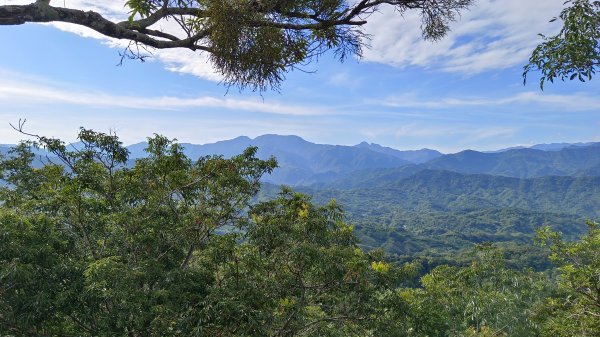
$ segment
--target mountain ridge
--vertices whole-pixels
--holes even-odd
[[[264,181],[282,184],[297,185],[306,185],[325,180],[331,180],[334,175],[364,169],[384,167],[399,167],[411,163],[396,156],[359,147],[339,145],[318,144],[307,141],[298,136],[266,134],[253,138],[242,136],[229,140],[201,145],[186,143],[181,144],[184,149],[184,153],[193,159],[208,155],[218,154],[227,157],[239,154],[246,148],[250,146],[258,147],[257,157],[265,159],[275,156],[280,167],[269,176],[264,177]],[[133,158],[138,158],[144,155],[141,150],[145,143],[138,143],[127,147],[130,151]]]
[[[257,157],[265,159],[275,156],[280,166],[270,175],[264,177],[263,181],[294,186],[305,186],[309,185],[357,187],[383,186],[426,169],[436,169],[471,174],[485,174],[524,178],[547,176],[600,176],[600,143],[562,143],[540,144],[527,148],[510,149],[496,152],[483,152],[472,150],[466,150],[450,154],[443,154],[435,150],[427,149],[403,151],[373,143],[363,142],[353,146],[322,144],[313,143],[295,135],[266,134],[253,138],[242,136],[231,139],[201,145],[188,143],[181,143],[185,153],[193,160],[208,155],[222,155],[226,157],[237,155],[250,146],[258,147]],[[146,156],[144,148],[148,145],[144,142],[128,145],[131,161]],[[0,146],[0,153],[7,153],[8,147]],[[69,145],[77,149],[78,142]]]

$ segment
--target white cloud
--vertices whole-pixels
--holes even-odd
[[[281,118],[258,118],[254,115],[241,116],[233,120],[217,114],[207,116],[203,114],[174,114],[166,119],[159,115],[146,112],[136,114],[123,112],[117,109],[105,109],[102,114],[95,113],[84,110],[48,107],[43,112],[35,111],[20,111],[13,113],[2,113],[0,120],[0,143],[13,144],[27,137],[19,133],[10,127],[9,123],[15,124],[21,119],[26,119],[25,130],[32,133],[61,139],[67,142],[73,142],[80,127],[92,128],[97,131],[106,132],[113,130],[125,144],[131,144],[139,142],[156,133],[162,134],[170,138],[176,138],[181,142],[187,142],[197,144],[211,143],[244,135],[252,137],[270,133],[287,134],[296,134],[308,139],[315,138],[330,132],[328,125],[312,124],[300,116],[292,116]],[[297,128],[299,121],[307,124],[302,129]]]
[[[461,139],[467,139],[470,141],[478,141],[490,138],[503,137],[509,137],[514,135],[518,130],[517,128],[509,127],[494,126],[478,127],[474,128],[466,125],[440,126],[423,125],[416,123],[411,123],[398,128],[394,132],[394,138],[399,139],[407,137],[428,139],[431,138],[437,138],[453,136],[460,136]]]
[[[501,137],[507,138],[514,136],[518,132],[519,128],[509,127],[489,127],[487,128],[476,129],[470,132],[469,141],[474,142],[492,138],[495,139]]]
[[[330,110],[318,107],[291,105],[274,102],[267,103],[258,99],[247,99],[219,98],[208,96],[189,98],[183,98],[170,96],[150,97],[115,95],[102,92],[90,92],[78,91],[63,85],[55,85],[47,83],[33,83],[29,81],[0,80],[0,102],[4,101],[13,105],[22,104],[29,104],[36,102],[63,103],[96,107],[114,107],[134,109],[167,110],[183,110],[202,107],[227,109],[281,115],[308,116],[332,114]]]
[[[109,19],[114,20],[125,20],[128,16],[128,11],[125,7],[123,1],[105,0],[86,1],[84,0],[51,0],[51,5],[59,7],[64,7],[73,8],[86,11],[94,11],[102,14]],[[4,0],[0,1],[0,5],[26,5],[35,2],[35,0]]]
[[[329,84],[333,86],[345,88],[349,88],[353,89],[359,86],[362,79],[351,74],[347,72],[339,72],[332,75],[327,82]]]
[[[360,129],[359,134],[372,140],[381,139],[393,139],[392,143],[401,144],[418,144],[412,148],[430,147],[447,152],[453,152],[465,149],[462,147],[452,146],[449,144],[457,145],[457,143],[471,145],[476,144],[481,145],[482,142],[496,141],[501,140],[510,141],[521,129],[513,127],[491,125],[483,126],[477,126],[459,123],[450,125],[432,125],[428,123],[409,123],[398,127],[393,125],[383,126],[368,126]],[[396,149],[404,147],[396,145]]]
[[[422,41],[420,28],[421,22],[417,12],[406,13],[402,16],[388,9],[372,15],[365,29],[372,37],[371,48],[365,51],[365,60],[393,65],[399,67],[416,66],[470,74],[489,70],[506,68],[524,63],[536,44],[540,42],[539,33],[550,34],[560,27],[559,23],[549,24],[549,20],[558,14],[563,6],[563,0],[480,0],[468,11],[463,12],[459,22],[453,24],[451,33],[439,42]]]
[[[221,81],[222,77],[213,67],[206,53],[192,52],[194,51],[183,49],[171,49],[169,50],[161,50],[156,54],[158,59],[166,65],[166,69],[175,72],[191,74],[202,78],[217,82]]]
[[[517,104],[532,104],[544,106],[566,111],[587,111],[600,110],[600,98],[584,94],[558,95],[560,94],[548,94],[540,92],[529,91],[502,98],[483,98],[479,97],[463,98],[446,98],[435,100],[422,98],[413,93],[399,95],[380,102],[373,102],[384,106],[404,108],[439,109],[460,107],[479,106],[495,106]]]
[[[195,52],[187,49],[179,48],[177,49],[165,49],[159,50],[151,49],[151,57],[147,60],[157,60],[164,63],[166,69],[170,71],[189,74],[212,81],[218,82],[222,80],[222,76],[217,72],[210,62],[207,54],[199,51]],[[61,30],[79,35],[83,37],[102,40],[104,44],[112,48],[120,49],[124,50],[128,45],[128,41],[109,38],[95,31],[85,27],[64,23],[52,23],[51,25]]]

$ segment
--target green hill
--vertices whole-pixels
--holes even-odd
[[[403,175],[393,175],[390,170],[380,170],[376,180],[370,176],[371,187],[346,188],[316,187],[300,187],[300,191],[313,195],[316,201],[323,203],[333,198],[343,206],[351,223],[355,224],[361,243],[368,248],[382,248],[404,260],[416,256],[426,257],[437,262],[451,260],[451,256],[471,248],[474,244],[486,241],[497,242],[517,250],[523,243],[531,244],[537,227],[549,225],[565,234],[569,238],[575,238],[585,230],[584,221],[588,219],[600,219],[600,177],[578,177],[552,176],[527,179],[479,174],[465,174],[447,171],[426,169],[413,173],[405,166]],[[273,194],[277,188],[270,186],[265,189],[266,194]],[[529,263],[536,264],[533,258]]]

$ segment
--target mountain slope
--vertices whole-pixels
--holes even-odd
[[[587,146],[572,146],[556,151],[545,151],[530,149],[515,149],[497,153],[486,153],[470,150],[444,155],[422,164],[405,165],[400,167],[369,169],[341,174],[331,181],[326,181],[312,187],[319,188],[338,188],[347,189],[381,187],[387,187],[424,170],[440,170],[468,174],[482,174],[521,178],[532,178],[549,176],[600,177],[600,143],[595,143]]]
[[[594,145],[600,143],[596,142],[589,142],[567,143],[561,142],[563,143],[555,143],[537,144],[529,147],[525,146],[518,146],[501,149],[493,151],[486,151],[492,153],[496,153],[503,152],[516,149],[533,149],[545,151],[558,151],[570,147],[582,147]]]
[[[543,212],[553,212],[573,214],[585,217],[600,217],[600,177],[568,177],[552,176],[526,179],[478,174],[463,174],[449,171],[423,170],[406,178],[384,185],[351,189],[317,188],[309,188],[303,189],[323,201],[334,198],[357,214],[367,213],[376,210],[391,212],[395,209],[407,211],[433,210],[438,211],[461,211],[480,208],[517,208]]]
[[[247,146],[258,146],[258,157],[264,159],[275,156],[280,166],[272,175],[265,177],[265,181],[281,184],[298,185],[332,180],[337,174],[365,169],[399,167],[410,163],[398,157],[364,148],[348,146],[317,144],[309,142],[297,136],[264,135],[252,139],[245,137],[240,137],[230,140],[203,145],[183,144],[185,154],[194,159],[203,156],[216,154],[228,157],[241,153]],[[139,143],[128,147],[133,158],[145,156],[142,150],[147,144],[144,143]]]
[[[578,177],[552,176],[526,179],[478,174],[465,174],[447,171],[422,169],[403,178],[393,179],[379,185],[363,186],[356,188],[328,188],[300,187],[300,191],[311,194],[317,202],[324,203],[334,198],[345,209],[349,222],[354,224],[361,243],[369,248],[383,248],[389,253],[397,254],[400,260],[410,260],[416,256],[439,261],[451,257],[484,241],[499,242],[517,249],[524,244],[531,245],[537,227],[548,225],[563,233],[569,238],[574,238],[585,231],[585,219],[600,220],[600,177]],[[535,265],[537,261],[529,261],[530,265]]]
[[[443,155],[438,151],[424,148],[420,150],[412,150],[402,151],[387,147],[382,146],[378,144],[372,143],[362,142],[359,144],[355,145],[355,147],[364,148],[377,152],[386,154],[394,156],[415,164],[423,163],[439,157]]]
[[[447,170],[463,173],[477,173],[526,178],[556,175],[564,176],[577,174],[577,173],[600,164],[600,144],[597,143],[589,146],[568,147],[557,151],[546,151],[530,149],[518,149],[497,153],[485,153],[469,150],[464,151],[454,154],[445,155],[430,161],[425,164],[427,168]]]

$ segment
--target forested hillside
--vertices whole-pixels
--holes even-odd
[[[423,257],[433,264],[457,260],[457,255],[469,251],[474,245],[486,241],[500,243],[510,250],[519,251],[519,245],[531,245],[537,228],[547,225],[562,232],[573,240],[585,230],[584,220],[600,219],[600,178],[596,173],[600,156],[600,147],[595,143],[576,146],[536,146],[552,150],[511,149],[496,153],[469,151],[440,156],[423,164],[406,165],[398,168],[381,168],[357,171],[339,175],[334,180],[297,188],[313,196],[318,203],[334,199],[345,207],[349,221],[355,225],[362,245],[370,249],[382,248],[404,262],[418,256]],[[548,260],[541,260],[535,254],[523,257],[519,263],[538,268],[549,267]],[[267,198],[275,194],[278,186],[264,186],[264,193]],[[463,172],[485,172],[473,174]]]
[[[373,183],[367,187],[341,189],[325,188],[299,188],[304,192],[314,196],[319,203],[333,198],[345,207],[350,222],[356,225],[357,233],[363,244],[371,248],[382,247],[387,251],[408,258],[412,256],[425,256],[430,259],[447,258],[455,252],[471,248],[474,244],[486,241],[510,244],[531,244],[537,227],[548,225],[564,233],[570,238],[576,238],[586,227],[582,225],[586,219],[600,219],[600,213],[597,206],[600,202],[600,177],[559,177],[555,176],[525,179],[486,175],[469,175],[446,171],[422,170],[411,176],[379,184]]]
[[[346,200],[348,204],[354,204],[353,200],[366,204],[363,209],[373,209],[371,204],[390,205],[409,211],[425,210],[452,211],[494,207],[503,208],[519,208],[545,212],[562,212],[592,217],[600,216],[600,212],[596,207],[600,202],[600,177],[573,177],[553,176],[525,179],[479,174],[463,174],[449,171],[431,170],[422,170],[410,176],[381,182],[372,179],[358,188],[312,188],[315,194],[325,199],[335,197],[341,200]]]

